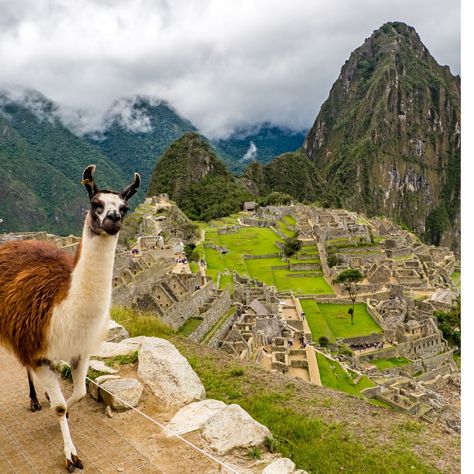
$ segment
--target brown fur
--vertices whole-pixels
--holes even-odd
[[[71,273],[78,258],[72,256],[48,243],[37,241],[13,241],[0,246],[0,342],[12,350],[19,360],[26,366],[32,366],[35,360],[40,359],[44,352],[45,337],[48,329],[54,307],[64,300],[70,287]]]

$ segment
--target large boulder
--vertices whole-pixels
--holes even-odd
[[[138,377],[147,384],[155,395],[166,403],[177,406],[182,406],[205,398],[205,390],[199,378],[193,370],[188,362],[171,343],[165,340],[157,338],[148,338],[143,343],[139,352]]]
[[[124,339],[129,338],[129,334],[125,328],[114,320],[110,319],[108,322],[108,326],[107,341],[110,342],[119,342]]]
[[[217,400],[210,399],[197,402],[190,403],[179,410],[166,427],[175,433],[180,435],[200,429],[211,417],[226,407],[224,402]],[[173,436],[169,431],[166,436]]]
[[[236,448],[246,448],[263,444],[266,438],[271,436],[269,429],[255,420],[244,410],[238,405],[232,404],[219,411],[209,419],[204,425],[202,433],[204,438],[208,441],[211,447],[220,455],[224,455]]]
[[[143,385],[138,380],[130,378],[119,378],[121,379],[108,380],[99,385],[100,395],[105,404],[116,410],[126,410],[132,408],[128,405],[135,407],[138,405],[143,389]]]

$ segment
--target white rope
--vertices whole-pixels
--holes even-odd
[[[122,399],[108,390],[103,387],[93,380],[86,376],[86,379],[90,382],[96,385],[101,390],[103,390],[118,400],[122,403],[138,413],[142,416],[169,433],[182,441],[197,451],[206,456],[226,469],[235,474],[241,474],[233,468],[226,464],[207,452],[192,443],[162,424],[139,410],[126,401]],[[61,361],[66,365],[70,367],[68,363]]]

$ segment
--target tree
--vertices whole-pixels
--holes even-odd
[[[296,237],[290,237],[285,240],[282,250],[284,256],[288,258],[294,255],[300,250],[302,246],[302,242]]]
[[[352,308],[350,308],[348,312],[351,317],[351,324],[354,325],[354,313],[355,303],[357,295],[359,288],[358,283],[364,279],[364,275],[357,269],[350,268],[343,271],[339,274],[335,280],[335,282],[341,284],[346,291],[348,291],[350,297],[352,301]]]
[[[327,347],[329,342],[328,338],[325,336],[321,336],[318,340],[319,345],[322,347]]]

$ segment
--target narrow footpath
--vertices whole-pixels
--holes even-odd
[[[104,405],[95,401],[88,395],[73,408],[68,419],[72,437],[84,466],[84,471],[76,469],[75,473],[214,473],[225,472],[220,466],[177,439],[165,437],[159,428],[134,411],[115,413],[112,419],[104,414]],[[4,349],[0,346],[0,474],[32,473],[37,474],[63,474],[67,472],[64,466],[63,444],[58,420],[45,398],[38,389],[39,399],[43,406],[41,411],[33,413],[29,410],[28,383],[25,369]],[[144,396],[139,409],[163,423],[171,419],[172,413],[156,403],[156,399],[144,389]],[[71,383],[63,382],[63,392],[67,398],[71,391]]]

